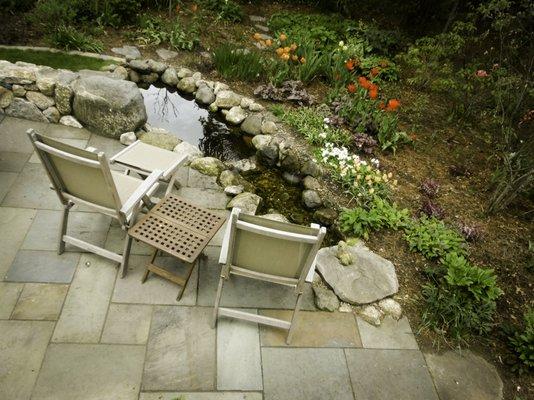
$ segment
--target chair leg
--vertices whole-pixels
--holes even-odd
[[[298,293],[295,308],[292,317],[289,331],[286,340],[286,344],[290,344],[291,339],[294,332],[294,328],[296,324],[297,320],[298,313],[301,305],[302,295],[302,293]]]
[[[212,322],[212,328],[215,328],[217,324],[218,310],[220,302],[222,296],[222,292],[225,278],[221,273],[221,275],[218,286],[213,313]]]
[[[130,253],[132,243],[132,239],[128,234],[126,231],[126,235],[122,257],[122,261],[120,266],[120,270],[121,278],[124,278],[127,272],[128,264]]]
[[[63,239],[63,237],[66,233],[67,229],[68,219],[70,208],[73,206],[70,202],[63,206],[64,207],[61,219],[60,229],[59,236],[58,251],[57,249],[58,255],[62,255],[65,250],[65,243]]]

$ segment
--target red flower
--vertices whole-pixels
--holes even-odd
[[[356,85],[352,82],[347,85],[347,89],[349,93],[355,93],[357,89]]]
[[[355,67],[355,63],[353,59],[350,59],[345,62],[345,66],[348,71],[353,71]]]
[[[378,89],[374,88],[369,90],[369,95],[371,99],[376,99],[378,96]]]
[[[389,111],[395,111],[399,108],[401,104],[399,100],[397,99],[390,99],[388,102],[386,110]]]
[[[363,88],[368,90],[371,83],[365,77],[361,76],[358,79],[359,85]]]

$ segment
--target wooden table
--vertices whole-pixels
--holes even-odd
[[[224,223],[226,218],[217,215],[207,210],[197,206],[173,194],[168,194],[138,222],[127,233],[134,238],[150,245],[155,249],[144,275],[142,279],[143,284],[152,272],[181,286],[176,300],[180,300],[193,270],[202,252]],[[185,279],[154,263],[159,252],[175,257],[187,265]]]

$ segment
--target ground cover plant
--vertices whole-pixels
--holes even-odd
[[[63,53],[54,53],[46,51],[28,50],[24,50],[9,48],[0,48],[0,59],[9,61],[11,62],[22,61],[39,65],[43,65],[58,69],[67,69],[75,71],[83,69],[91,69],[98,70],[114,62],[110,61],[104,60],[98,58],[76,55],[71,55]]]

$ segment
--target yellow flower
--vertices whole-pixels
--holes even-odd
[[[398,182],[396,178],[393,182],[393,186],[394,184],[396,186]]]
[[[374,192],[374,188],[370,188],[372,189],[369,189],[369,194],[373,194]]]
[[[389,172],[388,174],[388,178],[392,178],[393,175],[392,172]]]

